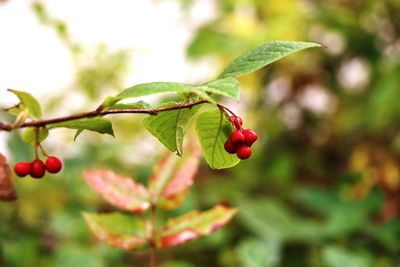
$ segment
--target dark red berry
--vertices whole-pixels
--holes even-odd
[[[240,145],[242,146],[239,146],[236,153],[238,157],[239,158],[243,160],[249,158],[251,156],[252,152],[251,148],[249,146],[245,145]]]
[[[232,122],[235,126],[235,128],[239,130],[243,124],[243,122],[241,118],[242,117],[230,116],[230,118]]]
[[[243,134],[245,138],[244,142],[248,145],[250,146],[256,141],[258,137],[256,132],[250,129],[247,129],[243,131]]]
[[[45,164],[40,159],[36,159],[31,163],[30,174],[33,178],[41,178],[44,176],[45,172]]]
[[[235,154],[237,149],[237,148],[232,142],[229,138],[225,143],[224,146],[225,150],[229,153],[231,154]]]
[[[29,162],[19,162],[14,166],[14,170],[17,176],[21,177],[25,177],[26,176],[30,173],[30,169],[31,167]]]
[[[46,170],[50,173],[57,173],[61,170],[62,166],[62,163],[60,159],[54,156],[49,156],[51,157],[48,157],[45,164],[46,166]]]
[[[234,133],[233,131],[230,137],[231,142],[235,145],[236,145],[240,144],[244,142],[244,137],[243,133],[239,130],[235,130]]]

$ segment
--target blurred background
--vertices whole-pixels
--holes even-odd
[[[18,102],[5,89],[12,88],[28,91],[40,99],[47,117],[94,109],[105,96],[137,83],[157,81],[170,81],[196,83],[212,79],[237,55],[269,40],[319,41],[325,48],[302,51],[257,72],[241,78],[242,96],[240,103],[229,102],[225,103],[244,118],[245,128],[253,128],[260,134],[260,141],[256,143],[253,157],[228,170],[212,171],[203,163],[187,201],[177,210],[164,215],[173,216],[194,209],[207,209],[220,202],[239,207],[240,211],[234,221],[215,234],[183,246],[160,252],[159,259],[162,267],[220,266],[225,267],[287,267],[291,266],[330,267],[400,267],[400,2],[396,0],[288,0],[284,1],[260,0],[229,0],[55,1],[1,0],[0,6],[0,104],[4,107]],[[127,253],[96,243],[90,235],[81,215],[82,210],[111,211],[111,207],[90,191],[81,178],[82,169],[105,165],[144,183],[151,172],[152,163],[166,150],[142,127],[142,115],[113,116],[116,139],[86,132],[74,143],[72,130],[55,130],[44,143],[48,151],[63,158],[66,167],[61,175],[49,176],[42,180],[19,179],[15,181],[19,197],[17,202],[0,204],[0,266],[12,267],[49,266],[70,267],[147,266],[147,252]],[[11,163],[32,158],[32,149],[23,143],[18,133],[8,134],[0,133],[0,152],[7,155]]]

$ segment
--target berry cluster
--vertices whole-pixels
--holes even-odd
[[[231,121],[235,127],[236,130],[232,132],[229,139],[225,143],[224,147],[227,152],[231,154],[236,154],[238,158],[242,159],[242,160],[246,159],[250,157],[252,153],[251,146],[257,139],[257,133],[250,129],[242,129],[243,122],[241,118],[236,116],[230,116]]]
[[[53,156],[48,156],[47,159],[45,163],[41,160],[37,158],[31,162],[21,162],[17,163],[14,167],[14,170],[17,176],[22,177],[29,175],[34,178],[38,178],[39,179],[43,177],[46,171],[50,173],[58,173],[62,168],[62,164],[61,160],[57,157]]]

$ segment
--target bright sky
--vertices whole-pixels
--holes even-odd
[[[213,19],[216,15],[215,1],[209,0],[196,0],[194,6],[186,17],[181,11],[178,1],[170,0],[157,1],[153,0],[130,1],[126,0],[89,0],[81,1],[48,0],[44,2],[51,15],[66,21],[73,39],[86,46],[95,46],[101,43],[105,43],[112,49],[128,48],[134,51],[126,86],[144,82],[159,81],[170,81],[197,82],[209,77],[213,70],[207,62],[193,65],[185,58],[185,50],[197,27],[206,22]],[[40,98],[45,96],[49,92],[56,92],[70,85],[73,79],[73,68],[69,53],[52,29],[45,27],[38,22],[31,9],[32,1],[22,0],[12,0],[0,5],[0,105],[8,105],[17,101],[6,91],[7,87],[28,91]],[[4,133],[0,133],[0,151],[4,151]]]

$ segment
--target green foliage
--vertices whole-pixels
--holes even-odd
[[[159,229],[155,229],[155,208],[160,207],[166,209],[173,209],[178,207],[186,196],[189,189],[193,184],[193,180],[198,168],[199,156],[198,148],[191,146],[191,155],[181,158],[168,154],[156,166],[149,181],[149,191],[142,185],[126,177],[122,177],[109,170],[88,170],[84,174],[87,184],[115,207],[134,213],[142,213],[151,206],[152,220],[148,221],[138,218],[131,218],[121,214],[99,214],[85,213],[84,216],[92,232],[96,235],[98,239],[112,246],[122,249],[129,250],[140,249],[153,244],[158,247],[163,248],[180,245],[189,241],[214,232],[230,221],[237,211],[236,209],[222,206],[217,206],[205,212],[193,211],[185,215],[169,220]]]
[[[237,209],[221,206],[217,206],[212,209],[202,212],[194,211],[176,218],[170,219],[167,222],[160,230],[158,244],[161,248],[180,245],[204,235],[208,235],[217,230],[231,220],[232,217],[237,213]]]
[[[123,210],[135,213],[141,213],[150,207],[150,195],[146,188],[143,185],[136,183],[128,177],[119,176],[113,172],[108,170],[88,170],[84,172],[84,177],[89,186],[111,204]]]
[[[106,109],[118,110],[121,109],[146,109],[151,108],[150,104],[147,103],[143,101],[137,101],[139,102],[131,103],[117,103],[109,105],[106,105]],[[112,97],[111,97],[108,99],[112,99]]]
[[[265,66],[290,54],[307,48],[318,47],[321,45],[315,43],[299,42],[277,41],[269,42],[250,51],[242,55],[237,58],[227,67],[223,71],[220,75],[219,78],[234,77],[238,77],[255,71]]]
[[[177,157],[170,153],[166,153],[154,167],[153,171],[150,178],[148,187],[151,194],[157,197],[158,205],[165,209],[175,209],[182,204],[191,186],[193,185],[195,176],[198,170],[200,158],[200,149],[195,141],[186,147],[187,151],[183,157]]]
[[[13,113],[20,112],[27,108],[28,112],[28,116],[34,119],[41,119],[42,115],[42,113],[40,105],[37,99],[36,99],[29,93],[12,89],[9,89],[9,91],[16,95],[19,99],[20,103],[12,109]]]
[[[233,127],[230,121],[222,111],[218,109],[214,109],[214,110],[202,112],[197,116],[196,123],[196,130],[204,155],[205,159],[210,167],[213,169],[221,169],[235,166],[240,160],[235,155],[229,154],[224,150],[224,144],[233,130]]]
[[[60,122],[53,123],[48,125],[47,128],[51,129],[56,128],[66,128],[79,130],[75,137],[76,140],[76,138],[82,131],[87,130],[97,132],[101,134],[108,134],[114,136],[114,134],[111,122],[109,120],[99,117],[96,117],[92,118],[88,118],[72,120],[68,121]]]
[[[90,213],[86,212],[83,215],[92,232],[95,234],[98,239],[114,247],[129,250],[144,248],[148,243],[147,239],[148,233],[145,222],[137,218],[119,213],[103,214]]]
[[[213,172],[205,165],[201,165],[196,183],[176,210],[158,210],[160,221],[196,210],[206,210],[217,203],[228,203],[239,207],[238,219],[224,230],[191,243],[161,252],[158,258],[160,266],[176,267],[191,266],[203,267],[214,266],[234,267],[243,266],[305,266],[309,267],[362,266],[397,267],[399,263],[400,227],[398,211],[390,208],[391,196],[398,196],[398,161],[400,149],[398,90],[399,79],[398,28],[399,7],[396,0],[370,1],[314,1],[310,2],[259,0],[243,1],[223,0],[214,2],[216,18],[198,28],[187,51],[192,59],[211,59],[210,69],[217,74],[239,53],[271,40],[307,40],[324,44],[325,49],[316,49],[294,55],[240,79],[242,101],[235,111],[240,110],[246,126],[254,128],[260,135],[260,142],[255,145],[253,157],[229,170]],[[83,136],[77,146],[54,134],[49,143],[58,142],[54,150],[62,150],[66,167],[61,175],[38,182],[25,179],[14,179],[19,195],[18,205],[0,204],[0,265],[13,267],[92,266],[144,266],[148,265],[146,252],[122,252],[105,245],[94,245],[80,212],[84,210],[113,211],[113,207],[96,197],[79,178],[84,168],[110,168],[133,177],[138,182],[146,182],[153,166],[153,157],[160,153],[159,148],[143,143],[144,128],[137,116],[113,116],[113,126],[118,135],[118,141],[94,135]],[[91,98],[85,98],[87,107],[97,106],[98,95],[117,95],[110,88],[122,88],[124,73],[117,54],[90,48],[74,55],[76,61],[90,63],[75,65],[80,81],[44,106],[48,118],[71,91]],[[9,162],[32,160],[32,149],[23,143],[15,130],[8,138]],[[198,2],[185,0],[186,18],[197,11]],[[185,142],[193,140],[188,127]],[[179,103],[187,101],[186,96],[173,100]],[[315,111],[309,102],[322,104]],[[24,120],[23,110],[13,109]],[[0,114],[2,118],[12,121],[12,116]],[[184,157],[192,154],[184,146]],[[117,101],[115,109],[126,108]],[[221,98],[216,94],[210,96],[218,102]],[[151,108],[133,104],[130,108]],[[64,146],[74,146],[71,154]],[[172,100],[159,97],[160,103]]]
[[[151,83],[148,83],[136,85],[132,87],[125,89],[114,97],[118,101],[129,98],[133,98],[151,95],[155,94],[170,93],[176,93],[183,94],[192,93],[200,96],[210,102],[215,104],[215,101],[210,97],[207,94],[202,88],[201,86],[194,86],[182,83],[166,82],[155,82]]]
[[[241,266],[256,267],[268,267],[277,266],[278,262],[279,256],[276,245],[269,244],[265,241],[263,242],[256,239],[249,239],[241,242],[238,248],[239,259],[241,263]],[[269,239],[270,243],[272,243]]]
[[[24,142],[29,145],[34,146],[38,143],[36,142],[40,143],[42,142],[48,137],[49,133],[48,129],[44,128],[38,128],[40,129],[32,128],[28,128],[22,133],[21,137]]]
[[[238,81],[235,79],[230,77],[228,78],[218,79],[207,83],[205,86],[201,87],[206,92],[223,96],[231,98],[234,100],[239,101],[240,99],[240,90]]]
[[[351,252],[339,247],[332,246],[330,247],[326,247],[323,252],[323,258],[328,267],[339,267],[345,265],[351,267],[367,267],[372,266],[371,262],[368,255]]]
[[[183,140],[188,123],[191,121],[199,109],[199,106],[189,108],[174,110],[163,112],[156,115],[151,115],[144,120],[144,125],[148,131],[152,134],[164,145],[171,151],[175,153],[175,150],[180,157],[183,153]],[[161,104],[159,107],[165,107],[174,106],[179,103],[173,102]]]

